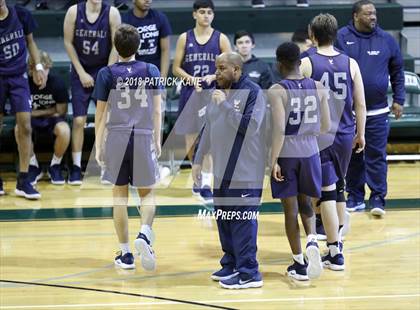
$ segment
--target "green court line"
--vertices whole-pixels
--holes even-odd
[[[23,221],[46,220],[64,220],[95,219],[112,218],[112,207],[93,207],[85,208],[81,207],[75,208],[61,208],[55,209],[51,208],[41,209],[18,209],[0,210],[0,221]],[[200,205],[162,205],[157,207],[156,211],[156,215],[162,217],[187,216],[196,216],[201,209],[203,211],[210,208]],[[418,199],[391,199],[387,200],[387,210],[398,209],[413,209],[420,208],[420,198]],[[283,212],[283,208],[280,203],[269,202],[261,204],[260,213],[279,213]],[[129,216],[138,216],[138,209],[134,206],[129,206],[128,211]]]

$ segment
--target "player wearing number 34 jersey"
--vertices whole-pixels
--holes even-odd
[[[155,207],[153,195],[153,186],[156,182],[158,173],[157,164],[157,158],[160,152],[161,108],[161,86],[154,82],[160,78],[159,71],[155,65],[135,60],[135,54],[139,47],[140,39],[137,29],[130,25],[122,24],[115,33],[115,45],[120,57],[119,62],[104,68],[99,71],[93,96],[97,101],[97,107],[95,117],[96,157],[101,166],[105,166],[105,172],[109,181],[114,184],[113,191],[114,210],[113,214],[114,222],[121,248],[121,254],[115,258],[115,264],[124,269],[131,269],[135,267],[134,260],[128,245],[128,218],[127,213],[128,191],[128,184],[138,188],[138,193],[141,198],[141,230],[135,242],[135,246],[141,257],[142,266],[147,270],[155,270],[155,259],[152,247],[153,237],[151,227],[155,212]]]

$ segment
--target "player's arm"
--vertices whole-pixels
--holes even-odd
[[[350,69],[354,85],[353,90],[353,95],[354,109],[356,116],[356,136],[353,143],[353,149],[357,145],[357,153],[361,152],[365,146],[365,137],[366,112],[365,95],[363,81],[359,67],[357,63],[354,59],[350,58]]]
[[[109,19],[111,35],[112,48],[109,57],[108,61],[108,65],[112,64],[118,61],[118,54],[115,48],[114,43],[114,39],[115,33],[118,27],[121,23],[121,17],[119,11],[115,7],[111,6],[110,9],[109,15]]]
[[[186,81],[191,83],[194,81],[194,77],[190,75],[181,68],[182,64],[185,54],[186,37],[186,33],[183,33],[179,36],[176,47],[175,55],[172,67],[172,71],[173,75],[180,78],[184,78]]]
[[[155,146],[155,149],[157,157],[160,157],[161,149],[161,128],[162,124],[161,107],[161,102],[162,98],[161,94],[163,87],[159,82],[159,85],[153,85],[152,89],[148,90],[153,96],[152,102],[153,100],[153,109],[152,113],[153,125],[153,134]],[[159,80],[160,76],[159,70],[156,66],[152,64],[148,64],[148,72],[150,77],[154,80]]]
[[[68,103],[66,102],[60,102],[56,104],[56,113],[55,111],[56,116],[63,117],[67,114],[67,107]]]
[[[156,155],[159,159],[161,152],[161,129],[162,123],[161,125],[162,120],[161,113],[161,95],[160,93],[158,94],[153,96],[153,115],[154,139],[155,145]]]
[[[77,6],[73,4],[68,10],[65,16],[64,21],[64,45],[68,55],[78,75],[82,75],[85,71],[80,62],[76,51],[73,44],[74,35],[76,18],[77,14]]]
[[[159,43],[160,45],[161,51],[160,64],[161,76],[165,78],[168,76],[169,67],[170,61],[170,38],[168,35],[167,37],[161,38]]]
[[[272,149],[271,154],[271,167],[274,167],[280,154],[284,141],[284,134],[286,125],[285,122],[285,112],[283,102],[287,99],[286,96],[285,90],[282,86],[278,84],[274,84],[267,92],[272,111],[272,141],[271,145]]]
[[[103,153],[102,155],[103,150],[105,133],[105,123],[106,118],[105,116],[106,112],[106,108],[107,102],[102,100],[97,100],[96,102],[95,121],[95,138],[96,158],[97,162],[102,166],[103,158]]]
[[[64,45],[68,55],[77,73],[82,84],[84,88],[93,87],[94,83],[93,79],[84,69],[79,60],[77,53],[73,44],[74,35],[75,27],[77,12],[77,5],[72,5],[68,10],[65,16],[64,23]]]
[[[112,83],[112,77],[108,66],[101,69],[98,73],[97,79],[94,90],[92,96],[96,100],[95,123],[95,137],[96,159],[101,166],[103,162],[102,156],[102,152],[104,143],[105,131],[106,118],[107,102]]]
[[[198,136],[197,141],[198,141],[195,147],[193,158],[192,173],[192,177],[196,185],[201,186],[201,175],[202,165],[204,158],[204,156],[210,152],[210,123],[208,118],[206,118],[206,121]]]
[[[322,133],[326,133],[330,129],[331,125],[330,113],[328,103],[328,89],[325,88],[321,82],[315,81],[317,89],[318,96],[320,100],[321,123],[320,132]]]
[[[225,34],[221,33],[220,36],[220,43],[219,41],[221,52],[224,53],[230,52],[232,51],[229,39],[228,38]]]
[[[30,56],[33,60],[36,65],[36,67],[33,73],[33,75],[34,83],[39,86],[39,90],[45,88],[46,84],[46,78],[42,65],[40,66],[41,63],[40,58],[39,50],[36,44],[32,33],[29,34],[25,36],[28,50]]]
[[[31,115],[31,117],[48,117],[53,116],[56,112],[56,108],[54,107],[50,107],[50,108],[38,110],[32,110]]]
[[[301,63],[300,68],[301,74],[305,77],[310,78],[312,74],[312,64],[309,58],[310,57],[306,57],[301,60]]]

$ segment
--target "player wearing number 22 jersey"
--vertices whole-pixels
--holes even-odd
[[[184,80],[180,95],[178,112],[179,117],[175,126],[176,133],[181,135],[190,134],[197,134],[202,128],[204,121],[205,107],[208,103],[206,93],[202,94],[194,92],[195,86],[201,79],[201,87],[204,89],[214,88],[215,73],[216,69],[215,64],[216,56],[224,52],[230,51],[230,43],[226,36],[218,31],[212,28],[211,24],[214,17],[214,7],[212,1],[208,0],[195,0],[193,7],[194,7],[193,16],[196,21],[195,28],[183,33],[178,39],[173,67],[173,73]]]

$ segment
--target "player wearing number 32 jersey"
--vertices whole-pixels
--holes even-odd
[[[117,55],[113,47],[112,42],[116,27],[121,23],[121,18],[119,12],[115,7],[111,7],[100,0],[88,0],[72,6],[67,11],[64,22],[64,42],[66,50],[72,63],[71,72],[71,87],[73,114],[72,147],[73,166],[70,173],[69,180],[69,184],[74,185],[81,185],[81,155],[84,137],[84,127],[89,104],[98,71],[108,64],[114,63],[117,59]]]

